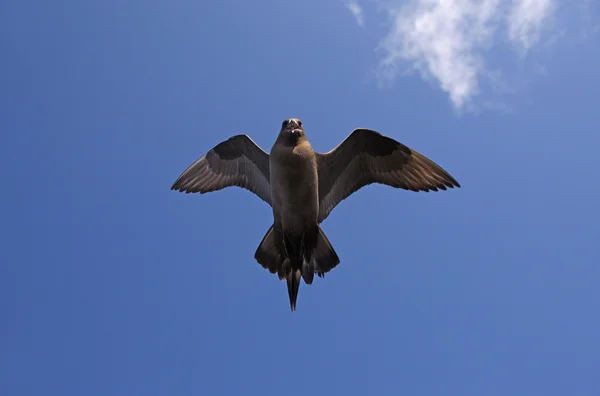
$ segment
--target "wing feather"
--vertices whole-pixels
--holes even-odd
[[[400,143],[375,131],[367,129],[355,129],[342,143],[328,153],[321,154],[317,153],[319,177],[319,223],[325,220],[333,208],[354,192],[367,185],[377,183],[412,191],[438,191],[461,186],[458,182],[447,172],[428,158]]]
[[[179,177],[170,189],[188,193],[205,193],[220,190],[227,187],[236,186],[246,189],[255,194],[271,206],[269,159],[269,155],[250,138],[246,135],[236,135],[219,144],[189,166]]]

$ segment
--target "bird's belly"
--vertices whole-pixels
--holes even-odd
[[[274,213],[281,223],[283,229],[290,232],[295,231],[302,232],[307,226],[311,226],[317,223],[318,215],[318,185],[315,171],[310,163],[303,167],[301,163],[293,167],[282,167],[273,171],[271,175],[272,179],[277,181],[277,187],[274,191],[273,196],[274,203],[273,207]]]

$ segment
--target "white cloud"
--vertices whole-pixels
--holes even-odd
[[[352,13],[355,18],[356,21],[359,26],[364,27],[364,14],[362,9],[359,5],[355,0],[349,0],[345,2],[345,5],[350,12]]]
[[[485,67],[479,51],[485,47],[493,33],[493,27],[490,23],[500,0],[421,0],[410,2],[406,5],[389,10],[393,20],[393,26],[379,47],[386,53],[381,63],[393,72],[387,77],[395,77],[393,70],[403,61],[409,61],[426,78],[431,75],[438,80],[442,89],[447,92],[456,107],[461,108],[478,90],[478,75]]]
[[[448,94],[455,108],[460,110],[471,105],[475,96],[481,93],[482,79],[493,85],[498,79],[498,71],[491,71],[486,63],[489,48],[498,41],[508,41],[525,52],[537,44],[544,28],[556,9],[555,0],[392,0],[388,3],[379,2],[390,18],[391,26],[386,36],[381,40],[378,49],[382,55],[380,63],[380,77],[386,80],[392,80],[399,76],[401,69],[416,69],[424,79],[437,82],[442,90]]]
[[[554,5],[552,0],[514,0],[508,19],[509,38],[515,41],[519,41],[526,51],[539,40],[540,30],[545,19],[550,15]]]

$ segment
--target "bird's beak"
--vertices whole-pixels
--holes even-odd
[[[299,124],[294,120],[290,120],[287,125],[286,127],[286,131],[289,132],[293,132],[293,133],[300,128]]]

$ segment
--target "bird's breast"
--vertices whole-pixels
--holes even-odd
[[[318,215],[318,179],[315,156],[311,148],[300,149],[296,147],[279,147],[272,150],[270,157],[271,180],[273,203],[273,208],[284,223],[310,222],[315,221]]]

